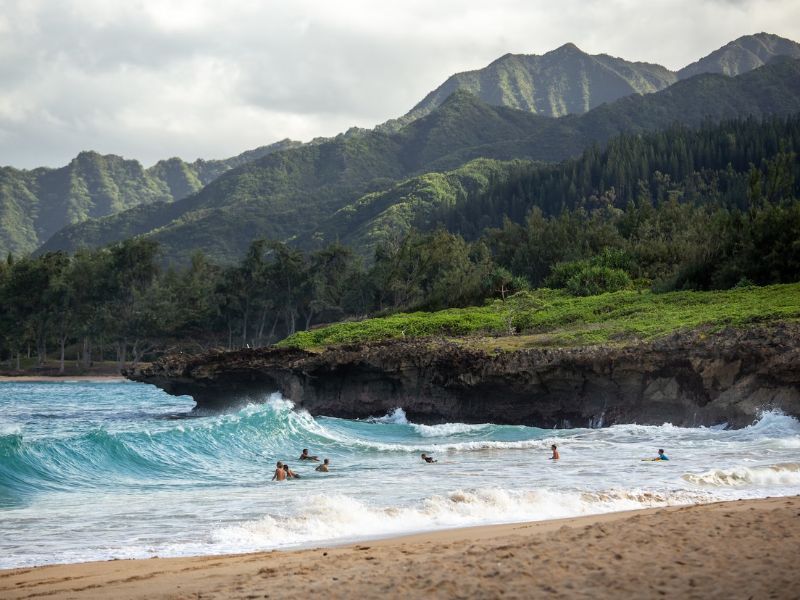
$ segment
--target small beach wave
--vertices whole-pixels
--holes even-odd
[[[423,425],[413,424],[412,426],[417,433],[423,437],[445,437],[463,434],[481,433],[496,428],[496,426],[489,424],[446,423],[437,425]]]
[[[682,476],[685,481],[699,486],[716,487],[736,487],[752,485],[759,486],[788,485],[800,485],[800,463],[781,463],[773,465],[756,467],[740,467],[729,469],[713,470],[697,474],[688,473]]]
[[[213,533],[213,542],[224,547],[244,549],[263,549],[295,546],[313,542],[340,541],[405,534],[440,529],[476,525],[545,520],[650,507],[687,504],[714,500],[710,495],[690,492],[676,493],[659,493],[631,490],[610,490],[598,493],[539,490],[522,491],[499,488],[483,488],[467,490],[456,490],[444,495],[433,495],[412,506],[373,506],[347,495],[312,495],[303,506],[303,513],[290,515],[266,515],[256,520],[218,529]]]

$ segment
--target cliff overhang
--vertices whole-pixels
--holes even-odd
[[[776,324],[710,331],[702,329],[679,333],[655,341],[616,346],[595,346],[575,348],[536,348],[492,353],[447,339],[396,340],[332,347],[318,352],[272,347],[195,355],[171,354],[140,370],[126,373],[129,379],[154,384],[171,394],[191,396],[201,408],[216,408],[249,401],[263,401],[271,392],[278,392],[312,414],[349,418],[380,416],[402,406],[410,420],[421,423],[486,422],[544,427],[589,427],[622,423],[687,426],[726,424],[733,427],[749,425],[763,410],[778,410],[800,418],[800,323]]]

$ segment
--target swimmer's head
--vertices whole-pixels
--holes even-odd
[[[553,450],[557,449],[557,445],[556,444],[552,444],[551,447],[552,451]]]
[[[284,467],[283,466],[283,463],[280,461],[277,462],[277,467],[280,468]]]
[[[329,463],[329,459],[327,458],[325,458],[324,461],[323,461],[325,465],[328,465]]]

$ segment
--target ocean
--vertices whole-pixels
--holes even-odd
[[[455,527],[549,519],[640,508],[747,498],[800,494],[800,421],[772,411],[744,429],[627,425],[590,429],[548,430],[522,426],[453,423],[431,426],[409,423],[401,408],[368,422],[310,416],[277,395],[224,413],[200,414],[190,412],[194,404],[189,397],[173,397],[152,386],[135,383],[0,383],[0,568],[95,560],[215,554],[322,545]],[[316,464],[296,460],[303,448],[332,462],[329,474],[314,471]],[[270,482],[277,460],[286,461],[301,478],[283,482]],[[642,462],[664,448],[669,462]],[[561,460],[549,460],[552,443],[558,444]],[[439,462],[426,465],[419,453],[431,453]]]

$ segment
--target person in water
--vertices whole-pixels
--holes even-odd
[[[291,470],[288,464],[284,464],[283,467],[285,474],[286,479],[299,478],[301,477]]]
[[[551,446],[552,453],[551,460],[559,460],[560,458],[559,451],[558,453],[557,445],[553,444]]]
[[[668,461],[669,459],[666,454],[665,454],[663,449],[659,449],[658,452],[658,456],[654,458],[642,459],[644,461]]]
[[[284,469],[282,461],[278,461],[276,467],[277,467],[275,471],[273,476],[272,481],[278,480],[279,481],[284,481],[286,478],[286,473]]]
[[[325,458],[322,465],[317,466],[315,470],[321,472],[329,472],[329,459]]]
[[[318,457],[316,456],[312,456],[308,454],[308,449],[303,449],[301,455],[300,454],[299,460],[306,460],[319,461]]]
[[[421,459],[427,463],[435,463],[438,461],[433,458],[434,457],[428,457],[426,453],[422,453],[421,455]]]

